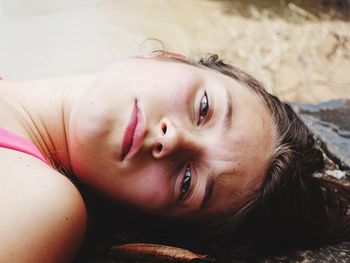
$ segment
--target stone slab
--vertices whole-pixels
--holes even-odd
[[[332,100],[326,102],[314,105],[315,104],[296,104],[292,105],[295,110],[304,122],[316,136],[320,138],[325,144],[325,149],[333,160],[339,164],[340,168],[346,169],[350,169],[350,100]]]

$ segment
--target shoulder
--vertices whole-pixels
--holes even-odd
[[[10,189],[18,191],[25,191],[22,193],[29,193],[34,192],[31,194],[39,196],[43,194],[50,193],[50,195],[45,197],[47,199],[56,195],[60,195],[60,203],[69,198],[64,198],[67,194],[70,198],[75,195],[75,199],[82,199],[78,190],[70,180],[47,164],[35,157],[25,153],[0,147],[0,187],[1,188],[0,194],[2,194]],[[42,189],[39,191],[33,191],[35,190]]]
[[[68,179],[40,160],[27,154],[3,148],[0,148],[0,211],[1,215],[0,220],[0,262],[65,262],[74,255],[83,239],[85,231],[87,218],[84,202],[78,190]]]

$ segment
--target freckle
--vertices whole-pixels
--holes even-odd
[[[65,221],[68,221],[68,217],[65,217]]]

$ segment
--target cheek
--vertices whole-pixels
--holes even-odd
[[[125,191],[124,196],[127,200],[123,201],[129,202],[144,209],[149,210],[156,210],[168,206],[172,200],[173,194],[173,185],[169,177],[168,173],[164,172],[163,170],[156,167],[150,167],[146,169],[141,169],[133,175],[128,175],[133,177],[131,180],[124,183],[124,187]]]
[[[186,80],[186,76],[182,79],[177,78],[164,74],[164,76],[159,76],[159,73],[156,78],[153,78],[149,80],[145,80],[144,83],[140,84],[137,92],[141,97],[141,99],[145,99],[152,104],[152,110],[156,109],[164,113],[169,112],[173,113],[180,112],[182,113],[186,106],[188,102],[191,91],[196,84],[195,81],[190,78]]]
[[[165,108],[168,112],[175,113],[183,113],[186,108],[187,97],[186,92],[187,94],[188,90],[184,88],[179,88],[173,87],[168,90],[168,92],[164,92],[162,95],[162,99],[164,100],[165,104]]]
[[[186,114],[187,104],[187,97],[183,94],[185,93],[185,89],[178,87],[167,86],[169,87],[160,87],[157,89],[152,90],[152,92],[148,91],[140,95],[140,101],[145,103],[147,108],[146,112],[150,113],[153,115],[167,115],[174,116],[174,115],[178,116],[182,116]]]

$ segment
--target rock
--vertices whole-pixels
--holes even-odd
[[[320,138],[325,145],[325,150],[333,161],[338,164],[341,169],[350,169],[350,100],[333,100],[314,105],[310,104],[296,104],[292,105],[294,109],[305,123],[316,136]]]
[[[346,176],[346,172],[339,170],[325,170],[326,175],[328,175],[334,177],[339,180],[344,178]]]
[[[339,244],[316,249],[297,252],[288,254],[289,255],[284,256],[265,258],[256,262],[267,263],[319,263],[323,262],[332,263],[330,262],[339,263],[346,263],[350,262],[350,242],[343,242]]]

